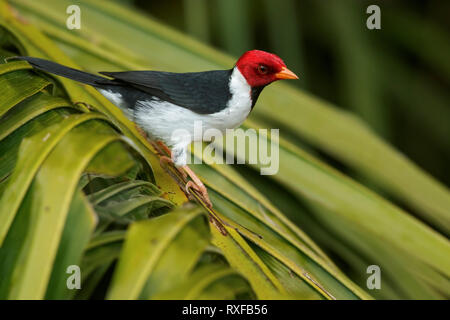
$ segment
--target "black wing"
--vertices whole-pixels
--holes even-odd
[[[127,84],[158,98],[186,108],[200,114],[209,114],[217,112],[225,108],[227,103],[231,96],[229,89],[229,82],[232,70],[217,70],[212,71],[189,73],[176,73],[153,71],[106,72],[99,72],[102,74],[111,77],[116,80]]]

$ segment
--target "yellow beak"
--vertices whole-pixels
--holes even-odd
[[[291,71],[285,67],[283,67],[281,71],[275,74],[275,77],[278,79],[298,79],[298,76]]]

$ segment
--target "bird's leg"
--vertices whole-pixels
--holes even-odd
[[[160,164],[163,169],[167,170],[167,164],[173,164],[173,160],[170,157],[166,156],[161,156],[160,159]]]
[[[153,145],[152,141],[149,138],[146,132],[139,126],[135,123],[134,122],[134,126],[135,128],[141,136],[143,136],[147,141]]]
[[[193,188],[194,190],[198,191],[209,208],[212,208],[212,204],[209,198],[209,196],[207,190],[205,186],[195,173],[186,165],[182,167],[182,168],[192,180],[188,181],[185,188],[187,193],[190,193],[189,188]]]
[[[169,171],[167,164],[169,164],[173,165],[176,169],[182,176],[185,181],[184,182],[187,180],[188,176],[185,171],[180,168],[177,168],[174,164],[173,160],[170,157],[162,155],[161,157],[160,155],[160,164],[163,169],[167,171]]]
[[[154,148],[157,149],[159,154],[160,154],[160,163],[162,167],[166,170],[168,170],[167,168],[167,164],[169,163],[173,165],[176,169],[182,176],[184,180],[187,180],[187,175],[185,171],[175,166],[173,161],[172,158],[172,152],[169,147],[159,140],[155,143],[158,147]],[[160,151],[164,151],[167,155],[167,156],[162,152]]]
[[[172,157],[172,153],[170,149],[170,148],[166,147],[168,146],[161,141],[159,140],[157,141],[156,142],[161,149],[170,157]]]
[[[177,171],[182,175],[185,181],[187,180],[188,176],[192,179],[186,183],[185,189],[186,193],[190,194],[189,187],[199,192],[205,202],[209,208],[212,208],[212,204],[209,197],[206,187],[204,185],[194,172],[186,165],[180,168],[176,167]],[[167,163],[174,164],[172,158],[171,159],[172,154],[171,150],[161,141],[157,141],[156,143],[159,147],[159,150],[163,149],[169,156],[161,155],[160,160],[161,166],[167,170]]]
[[[176,167],[171,157],[172,153],[170,149],[161,141],[150,141],[153,146],[160,156],[160,164],[163,169],[169,172],[168,164],[174,165],[176,169],[181,175],[186,183],[185,188],[186,193],[190,194],[189,187],[199,192],[206,205],[210,208],[212,208],[212,204],[209,197],[206,187],[204,185],[194,172],[186,165],[180,168]],[[186,182],[188,175],[192,180]]]
[[[167,171],[169,170],[167,166],[168,162],[169,163],[173,165],[174,164],[172,158],[171,160],[172,153],[170,149],[163,142],[158,140],[156,142],[150,139],[145,131],[138,126],[136,124],[135,127],[140,134],[151,144],[156,151],[157,153],[160,157],[160,164],[163,169]],[[183,177],[186,181],[187,176],[185,172],[177,168],[177,170]]]

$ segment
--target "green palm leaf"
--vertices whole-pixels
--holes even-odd
[[[11,61],[0,65],[0,229],[0,298],[61,299],[97,297],[115,299],[208,299],[231,298],[370,299],[371,295],[364,289],[367,264],[380,264],[386,277],[379,297],[442,298],[449,292],[450,248],[447,238],[396,205],[286,140],[266,137],[280,149],[280,170],[276,176],[255,176],[256,166],[235,169],[224,165],[194,165],[194,169],[207,183],[214,206],[215,215],[206,217],[205,210],[184,205],[187,199],[173,179],[162,169],[152,147],[120,111],[92,88],[34,71],[24,62]],[[25,54],[47,58],[68,65],[93,71],[135,69],[200,70],[231,66],[232,59],[120,5],[102,1],[79,0],[83,15],[83,28],[75,32],[66,29],[64,11],[70,1],[43,0],[39,4],[30,0],[12,0],[11,4],[31,23],[25,25],[4,1],[0,1],[1,57]],[[332,106],[289,86],[275,85],[266,92],[244,128],[277,127],[305,140],[375,180],[388,191],[405,200],[438,230],[449,231],[450,196],[448,190],[379,138],[354,116],[338,111]],[[75,292],[67,289],[65,269],[70,265],[80,265],[82,275],[82,290]],[[321,248],[322,243],[341,252],[353,273],[344,274]],[[305,230],[309,231],[324,242],[316,244]]]

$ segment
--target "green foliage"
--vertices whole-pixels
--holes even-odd
[[[244,128],[281,127],[281,140],[266,137],[280,148],[280,171],[274,176],[255,175],[256,165],[238,169],[225,165],[196,165],[192,167],[206,183],[216,212],[213,219],[201,206],[193,207],[169,175],[162,170],[151,146],[121,112],[93,89],[62,78],[55,78],[33,70],[25,62],[11,61],[0,65],[0,272],[0,298],[19,299],[82,299],[97,298],[120,299],[230,299],[234,298],[299,299],[370,299],[372,293],[365,289],[366,267],[372,264],[381,265],[383,289],[375,293],[377,298],[444,298],[449,296],[450,245],[444,235],[450,229],[450,195],[447,189],[374,134],[361,120],[299,90],[280,84],[268,89]],[[79,1],[84,16],[82,30],[70,31],[65,28],[65,9],[71,2],[67,0],[15,0],[10,2],[21,16],[0,0],[0,40],[2,58],[19,54],[38,56],[90,71],[157,68],[174,71],[229,67],[233,60],[134,11],[113,3],[87,0]],[[419,220],[387,198],[376,193],[283,137],[283,127],[306,138],[312,146],[337,157],[351,167],[378,181],[386,190],[404,199],[426,222]],[[66,268],[71,265],[81,266],[82,290],[68,290]],[[343,273],[326,254],[324,248],[343,259],[350,272]],[[308,233],[318,239],[320,246],[312,241]]]

